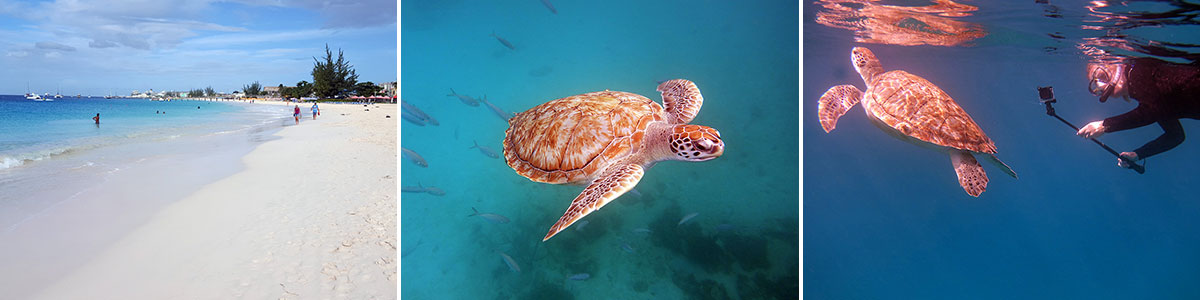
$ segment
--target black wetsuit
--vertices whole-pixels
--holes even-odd
[[[1138,106],[1130,112],[1104,119],[1105,132],[1113,132],[1145,126],[1157,122],[1164,130],[1164,134],[1133,151],[1142,159],[1170,150],[1183,142],[1185,135],[1179,119],[1183,118],[1200,119],[1200,65],[1177,64],[1153,58],[1138,58],[1130,61],[1126,87],[1130,96],[1138,101]]]

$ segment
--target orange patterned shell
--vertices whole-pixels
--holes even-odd
[[[645,130],[651,122],[665,120],[662,106],[647,98],[636,94],[614,91],[603,91],[577,95],[555,100],[539,105],[517,115],[512,118],[503,143],[505,160],[517,173],[534,181],[557,184],[570,183],[585,183],[600,175],[608,166],[624,158],[642,146]]]
[[[937,145],[984,153],[996,154],[996,145],[960,106],[946,93],[930,82],[918,76],[898,70],[881,74],[865,95],[864,101],[874,101],[874,105],[868,106],[872,114],[891,127],[902,133],[917,139]]]

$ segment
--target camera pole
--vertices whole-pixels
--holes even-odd
[[[1053,116],[1076,131],[1079,131],[1078,127],[1072,124],[1057,114],[1055,110],[1052,106],[1052,103],[1056,103],[1056,100],[1053,95],[1052,87],[1049,86],[1045,87],[1038,87],[1041,101],[1045,106],[1047,115]],[[1140,174],[1144,174],[1144,166],[1138,164],[1130,159],[1120,156],[1120,154],[1111,148],[1094,138],[1090,138],[1088,139],[1100,146],[1121,160],[1129,164],[1130,168]]]

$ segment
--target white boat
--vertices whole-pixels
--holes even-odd
[[[31,100],[39,101],[43,101],[42,97],[39,95],[35,93],[27,93],[25,96],[26,99]]]

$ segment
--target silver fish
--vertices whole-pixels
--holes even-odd
[[[590,278],[590,274],[586,273],[577,273],[579,274],[574,274],[566,278],[569,280],[580,281],[586,280]]]
[[[487,213],[480,213],[472,206],[474,213],[468,216],[479,216],[483,218],[489,222],[495,224],[505,224],[510,222],[510,220],[502,215]]]
[[[557,14],[557,11],[553,5],[547,0],[541,0],[541,1],[553,14]]]
[[[424,120],[414,114],[411,113],[407,111],[402,111],[402,118],[406,121],[415,125],[420,126],[425,126]]]
[[[477,142],[473,141],[475,145],[467,149],[476,148],[478,148],[481,153],[491,158],[497,158],[499,157],[497,153],[489,147],[483,146],[478,145]]]
[[[435,119],[415,106],[410,104],[403,100],[401,100],[402,110],[402,114],[406,113],[410,114],[415,117],[422,121],[427,122],[432,125],[436,126],[440,125]]]
[[[424,187],[424,192],[425,192],[429,194],[437,196],[442,196],[446,194],[442,189],[435,187],[430,186],[432,187]]]
[[[427,162],[420,155],[413,151],[405,148],[401,147],[403,157],[408,159],[415,164],[423,168],[428,166]]]
[[[514,272],[519,273],[521,272],[520,268],[516,261],[513,259],[508,255],[504,253],[499,253],[506,264],[510,269],[510,270]]]
[[[582,220],[575,225],[575,230],[577,231],[581,231],[586,225],[590,223],[588,220]]]
[[[635,253],[635,251],[628,243],[624,243],[624,241],[621,245],[621,249],[628,253]]]
[[[494,31],[490,36],[495,37],[499,42],[505,46],[510,49],[515,50],[515,47],[510,42],[503,38],[498,36],[497,36]]]
[[[467,105],[472,106],[474,107],[479,106],[478,100],[475,99],[469,96],[458,94],[452,89],[451,88],[452,93],[447,95],[448,96],[453,96],[457,97],[460,101]]]
[[[629,193],[637,197],[642,197],[642,193],[640,193],[635,187],[634,189],[630,189]]]
[[[684,217],[678,222],[677,226],[681,225],[685,223],[695,217],[699,215],[698,211],[693,213],[689,214]]]
[[[416,193],[423,193],[426,191],[424,187],[416,186],[402,186],[401,188],[401,192],[405,193],[409,192]]]
[[[492,110],[495,115],[500,118],[506,122],[514,116],[512,114],[505,111],[492,103],[488,101],[486,95],[480,100],[485,104],[486,104],[489,109]]]
[[[423,120],[427,122],[432,125],[436,126],[440,126],[440,123],[435,119],[431,116],[427,115],[425,115]]]
[[[631,230],[633,233],[644,234],[649,234],[653,231],[647,228],[639,228]]]

